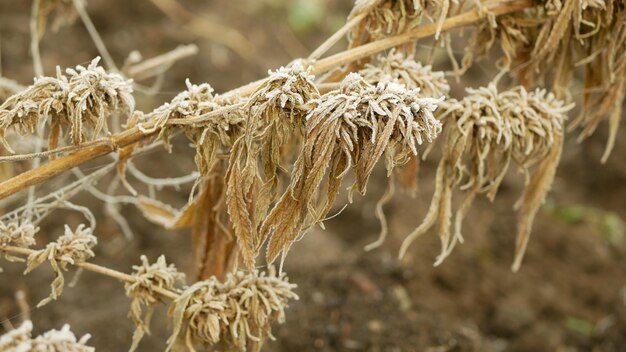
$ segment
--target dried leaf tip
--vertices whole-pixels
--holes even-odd
[[[276,321],[280,323],[284,323],[284,312],[290,300],[299,298],[293,291],[296,285],[290,283],[284,274],[277,274],[273,268],[266,273],[240,271],[229,275],[223,283],[214,277],[196,283],[185,290],[178,299],[172,303],[169,314],[173,320],[174,331],[168,342],[167,351],[181,349],[193,351],[198,343],[210,347],[221,341],[226,347],[241,351],[259,351],[266,338],[273,338],[271,334],[271,324]]]
[[[98,66],[99,58],[95,58],[87,67],[79,66],[67,69],[65,76],[58,66],[56,77],[37,77],[32,85],[10,97],[0,105],[0,142],[7,150],[12,151],[5,138],[6,130],[12,127],[19,133],[23,135],[30,135],[35,134],[40,126],[50,121],[49,141],[51,150],[58,146],[62,129],[66,127],[66,132],[73,144],[80,144],[84,138],[83,125],[88,125],[91,129],[92,138],[97,137],[101,131],[108,132],[107,118],[114,113],[121,113],[130,114],[134,109],[134,99],[132,95],[132,81],[125,79],[117,73],[108,73],[102,67]]]
[[[177,270],[174,264],[168,264],[162,254],[155,263],[150,264],[146,256],[141,255],[141,265],[133,266],[134,271],[132,275],[136,280],[125,284],[126,295],[131,299],[131,304],[129,315],[136,327],[133,335],[133,339],[130,351],[135,351],[144,334],[150,334],[149,326],[154,307],[160,300],[154,290],[155,287],[177,292],[180,290],[175,287],[185,282],[185,275]],[[143,311],[144,306],[146,310],[145,315]]]
[[[82,224],[72,231],[69,226],[65,225],[65,233],[58,238],[56,242],[49,243],[44,249],[34,252],[28,256],[25,274],[33,270],[46,261],[49,261],[52,268],[55,273],[55,278],[51,285],[52,291],[49,297],[41,301],[38,305],[38,307],[42,306],[57,298],[62,293],[64,285],[64,278],[63,271],[67,271],[68,265],[74,265],[78,263],[82,263],[95,256],[92,249],[97,243],[97,239],[92,233],[92,229]]]
[[[32,338],[33,323],[28,319],[17,328],[6,333],[0,337],[0,350],[6,352],[46,351],[47,352],[94,352],[95,348],[86,345],[91,336],[87,334],[78,339],[71,331],[69,325],[64,325],[61,330],[50,330],[35,338]]]

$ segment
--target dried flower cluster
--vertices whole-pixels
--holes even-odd
[[[31,321],[27,320],[17,328],[6,333],[0,337],[0,351],[7,352],[92,352],[96,349],[86,345],[91,336],[87,334],[78,339],[70,330],[69,325],[64,325],[61,330],[50,330],[35,338],[32,338],[32,332],[33,326]]]
[[[387,169],[390,173],[394,167],[405,163],[410,155],[418,155],[417,147],[425,141],[432,142],[441,131],[441,123],[432,115],[442,98],[419,98],[418,90],[409,90],[395,83],[381,83],[376,86],[370,85],[357,74],[350,74],[342,83],[341,88],[323,95],[308,114],[304,147],[294,166],[289,187],[262,224],[260,244],[269,237],[267,256],[268,262],[273,262],[281,251],[285,255],[291,245],[308,225],[322,221],[334,202],[343,178],[351,168],[355,171],[356,181],[352,188],[364,194],[368,178],[378,161],[384,154]],[[328,174],[326,194],[316,201],[315,196],[327,170]]]
[[[80,224],[75,230],[71,230],[66,224],[65,229],[65,233],[54,242],[50,243],[43,249],[30,254],[27,260],[27,266],[25,274],[33,270],[48,260],[55,274],[55,278],[51,284],[52,291],[49,297],[42,300],[38,305],[38,307],[42,306],[57,298],[62,293],[64,285],[64,278],[63,271],[67,271],[68,265],[73,265],[84,262],[89,259],[95,256],[92,249],[97,243],[97,238],[92,235],[92,229]]]
[[[154,264],[150,264],[146,256],[141,255],[141,265],[133,266],[133,271],[134,282],[125,284],[126,295],[131,299],[131,305],[129,316],[136,326],[130,351],[135,351],[139,343],[145,334],[150,334],[149,326],[155,305],[160,301],[154,290],[155,287],[177,292],[176,285],[185,283],[185,275],[177,270],[173,264],[168,265],[163,255],[160,256]],[[144,306],[146,310],[144,315]]]
[[[80,144],[84,139],[83,124],[92,128],[91,134],[93,139],[102,131],[108,132],[107,118],[114,113],[131,113],[134,108],[134,99],[132,95],[132,82],[115,73],[107,73],[102,67],[98,66],[99,58],[95,58],[88,67],[78,66],[74,69],[67,69],[65,76],[57,66],[57,77],[42,77],[36,78],[34,84],[22,91],[8,98],[0,107],[0,142],[7,150],[12,151],[5,138],[6,130],[12,127],[22,135],[36,134],[38,127],[49,121],[50,125],[49,138],[50,149],[58,146],[63,127],[74,144]]]
[[[444,143],[444,153],[437,169],[436,188],[429,210],[422,224],[406,239],[401,251],[402,256],[413,240],[437,223],[442,244],[442,252],[436,264],[441,263],[450,253],[458,241],[462,241],[461,230],[462,222],[476,195],[485,194],[492,201],[512,161],[526,174],[526,189],[521,202],[516,263],[521,261],[534,216],[551,185],[560,156],[563,140],[563,126],[567,113],[573,106],[556,99],[554,95],[540,89],[528,93],[521,85],[500,93],[493,83],[486,87],[475,89],[468,88],[466,97],[456,104],[452,104],[444,118],[448,129]],[[452,190],[457,187],[467,193],[464,201],[456,213],[454,224],[454,233],[450,233],[452,209]],[[538,169],[529,177],[530,170],[535,165]]]
[[[228,275],[225,281],[221,282],[214,277],[196,283],[185,290],[178,299],[174,301],[169,311],[174,323],[174,331],[168,342],[168,351],[189,350],[194,352],[197,344],[212,346],[222,342],[224,349],[235,349],[241,351],[259,351],[264,340],[271,337],[271,323],[275,321],[284,322],[284,311],[290,300],[299,298],[293,291],[296,285],[290,284],[284,274],[277,274],[272,268],[267,274],[256,272],[246,273],[241,271]]]
[[[434,71],[430,65],[424,66],[413,58],[395,50],[391,50],[387,55],[382,54],[378,56],[375,62],[366,64],[364,68],[358,72],[368,83],[375,85],[381,82],[392,82],[404,85],[408,89],[419,89],[419,94],[423,97],[447,97],[450,91],[450,87],[443,72]]]
[[[352,46],[359,45],[368,41],[374,41],[386,37],[408,31],[416,27],[422,23],[424,18],[437,22],[437,29],[436,36],[438,37],[442,26],[450,7],[450,0],[357,0],[347,19],[351,19],[362,14],[367,14],[361,25],[354,30],[351,35]]]

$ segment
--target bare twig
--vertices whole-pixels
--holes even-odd
[[[80,0],[72,0],[74,6],[89,34],[97,49],[107,66],[111,70],[119,71],[116,65],[93,23],[86,10],[83,4]]]
[[[184,58],[198,54],[198,47],[194,44],[180,46],[173,50],[128,67],[125,71],[125,75],[136,80],[140,80],[160,74],[163,70],[163,68],[167,68],[175,62]]]
[[[98,265],[86,262],[77,262],[75,266],[97,273],[117,279],[123,282],[127,282],[132,283],[136,282],[136,278],[131,275],[124,273]],[[4,246],[0,247],[0,251],[13,254],[28,256],[36,252],[36,250],[12,246]],[[153,291],[158,293],[164,297],[174,300],[180,296],[176,293],[159,287],[153,286]]]

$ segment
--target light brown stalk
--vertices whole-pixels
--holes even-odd
[[[316,60],[326,53],[333,46],[356,25],[365,17],[369,14],[365,12],[358,15],[351,19],[347,22],[316,49],[309,55],[308,60]]]
[[[77,262],[75,266],[100,274],[114,278],[123,282],[133,283],[137,280],[134,276],[111,269],[98,265],[86,262]],[[0,246],[0,251],[13,254],[28,256],[37,251],[32,249],[10,246]],[[176,293],[156,286],[152,286],[153,291],[158,293],[164,297],[174,300],[180,296]]]
[[[71,168],[112,152],[119,148],[144,140],[159,133],[160,129],[156,128],[154,132],[145,134],[137,128],[133,128],[121,133],[113,135],[109,144],[92,147],[60,158],[16,176],[0,184],[0,200],[25,188],[42,182]],[[354,48],[318,61],[311,64],[312,72],[316,74],[322,73],[334,68],[397,46],[413,40],[430,36],[435,34],[437,30],[437,24],[430,24],[417,28],[412,31],[377,41]],[[489,11],[496,16],[514,12],[533,6],[533,0],[512,0],[485,6]],[[472,10],[460,15],[450,17],[443,22],[442,31],[469,25],[481,20],[483,15],[477,10]],[[225,93],[216,99],[226,100],[234,96],[248,96],[266,79],[262,79],[248,84]],[[150,130],[150,126],[146,125],[143,129]]]
[[[127,76],[136,80],[140,80],[154,76],[160,73],[163,69],[168,67],[175,62],[184,58],[198,54],[198,47],[194,44],[180,46],[173,50],[130,66],[124,70],[126,75]]]

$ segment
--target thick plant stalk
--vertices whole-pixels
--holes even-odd
[[[50,162],[36,169],[30,170],[14,177],[0,184],[0,199],[3,199],[27,187],[38,184],[65,171],[123,147],[139,142],[158,134],[160,129],[150,130],[150,126],[143,126],[144,130],[152,131],[146,134],[136,127],[112,136],[110,143],[85,149]],[[311,64],[312,74],[318,74],[348,63],[397,46],[413,40],[434,35],[437,30],[437,24],[430,24],[418,28],[412,31],[357,47],[315,62]],[[479,10],[472,10],[460,15],[450,17],[443,22],[442,31],[469,25],[483,19]],[[495,15],[502,15],[518,11],[533,6],[533,0],[514,0],[487,6],[488,10]],[[265,80],[263,79],[222,94],[220,98],[225,100],[235,96],[248,96]]]

